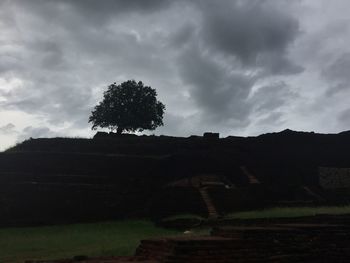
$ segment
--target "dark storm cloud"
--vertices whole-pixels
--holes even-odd
[[[196,27],[192,24],[189,23],[184,25],[172,35],[170,37],[168,41],[169,41],[169,45],[174,48],[182,48],[192,41],[193,41],[195,37],[198,37]]]
[[[95,23],[98,19],[103,21],[107,19],[111,16],[114,16],[121,13],[135,12],[139,12],[144,13],[157,11],[164,8],[169,6],[173,1],[167,0],[127,0],[129,1],[121,0],[104,0],[100,1],[92,0],[33,0],[29,1],[13,0],[27,7],[32,7],[40,10],[41,11],[45,10],[49,13],[51,13],[49,9],[53,7],[57,7],[56,11],[62,12],[71,11],[68,9],[72,8],[79,13],[88,20],[93,19]]]
[[[3,2],[2,7],[8,15],[1,17],[0,29],[6,29],[6,37],[0,39],[0,77],[9,78],[15,76],[21,83],[9,91],[0,89],[0,95],[6,99],[0,102],[1,109],[17,110],[37,116],[49,125],[64,126],[69,125],[74,129],[88,129],[88,117],[93,106],[101,98],[103,89],[110,83],[134,79],[141,80],[155,88],[165,101],[168,110],[165,125],[174,128],[164,130],[180,135],[188,131],[198,132],[212,126],[219,126],[228,131],[233,127],[247,127],[255,117],[270,111],[277,117],[282,114],[275,114],[291,97],[289,87],[277,84],[268,85],[252,95],[255,86],[261,81],[268,81],[277,75],[293,75],[301,72],[303,68],[290,58],[289,49],[299,35],[299,22],[273,1],[238,1],[220,0],[216,1],[202,0],[191,1],[145,0],[106,0],[102,1],[84,0],[42,0],[22,1],[17,0]],[[25,135],[52,134],[56,132],[46,127],[32,128],[23,131]],[[170,99],[176,97],[180,99],[188,96],[186,103]],[[176,108],[181,103],[187,106],[186,110]]]
[[[244,65],[251,66],[258,66],[272,74],[293,74],[302,72],[302,67],[296,65],[287,58],[287,50],[299,34],[299,24],[297,20],[284,11],[276,8],[276,3],[272,4],[268,1],[208,1],[200,5],[203,11],[203,18],[202,33],[205,43],[211,48],[223,52],[227,55],[237,57]]]
[[[179,68],[183,81],[191,86],[190,91],[191,95],[197,106],[201,108],[203,112],[203,118],[214,123],[224,121],[228,119],[244,120],[249,112],[250,108],[246,101],[254,81],[253,77],[246,76],[243,74],[235,73],[212,57],[200,52],[199,48],[193,47],[183,53],[179,60]]]
[[[184,84],[190,85],[190,93],[197,106],[200,108],[203,121],[208,121],[214,124],[224,124],[239,127],[248,125],[253,115],[280,108],[291,98],[293,98],[292,94],[284,83],[273,84],[262,88],[251,97],[249,96],[255,84],[262,79],[278,75],[288,75],[301,73],[303,68],[291,61],[288,57],[288,50],[290,46],[299,35],[299,22],[290,15],[265,1],[197,1],[197,5],[201,11],[201,23],[198,30],[190,25],[181,29],[176,35],[176,40],[184,48],[178,60],[179,72]]]
[[[298,95],[289,89],[291,88],[283,82],[279,82],[277,83],[273,83],[268,86],[262,86],[258,91],[254,93],[251,99],[252,104],[254,105],[255,111],[260,113],[273,112],[273,110],[278,109],[284,105],[290,100],[295,99]]]
[[[262,118],[257,121],[257,124],[260,126],[273,126],[280,125],[284,123],[284,120],[282,119],[284,115],[284,113],[282,112],[276,111],[278,112],[273,112]]]
[[[350,90],[350,53],[345,53],[347,54],[344,54],[333,62],[327,68],[323,70],[322,74],[330,84],[331,85],[327,91],[325,95],[329,96],[345,91]]]
[[[288,59],[285,52],[278,52],[274,51],[276,52],[266,52],[259,55],[256,59],[256,66],[261,69],[262,69],[262,75],[268,76],[271,75],[287,75],[298,74],[304,71],[304,68],[301,66],[296,64]]]
[[[4,102],[0,103],[1,106],[10,109],[14,109],[21,110],[28,113],[38,115],[45,119],[52,124],[62,125],[66,122],[71,122],[78,126],[85,127],[87,126],[87,118],[90,108],[90,101],[92,98],[90,91],[84,87],[72,86],[67,87],[63,86],[50,85],[46,86],[42,83],[42,90],[30,96],[28,96],[24,90],[18,90],[12,97],[8,97],[8,102]],[[83,115],[85,119],[85,123],[81,119]]]
[[[155,49],[151,44],[139,43],[134,34],[127,32],[108,32],[104,27],[97,31],[89,29],[82,23],[72,25],[73,31],[65,27],[61,27],[66,21],[55,21],[45,24],[48,13],[60,10],[60,1],[38,1],[26,1],[24,5],[29,6],[33,9],[38,8],[35,12],[40,14],[34,19],[30,19],[28,24],[21,24],[21,18],[19,14],[18,25],[25,32],[22,36],[13,35],[7,41],[15,43],[10,50],[2,47],[1,51],[5,50],[5,54],[1,55],[0,70],[3,76],[9,76],[14,75],[23,81],[24,84],[9,91],[0,90],[1,94],[7,99],[0,103],[2,108],[21,111],[42,116],[50,122],[61,126],[64,122],[72,122],[75,126],[86,127],[89,113],[95,100],[92,93],[92,88],[108,81],[113,82],[118,74],[123,74],[134,71],[135,74],[143,68],[155,73],[165,66],[154,67],[159,64],[156,58],[151,59],[148,55],[154,53]],[[20,14],[23,7],[14,6],[12,10]],[[103,9],[108,7],[107,1],[98,6]],[[118,2],[109,1],[111,9]],[[43,32],[34,30],[36,26],[42,27]],[[127,5],[136,7],[136,2],[131,5]],[[19,36],[22,42],[17,41]],[[75,22],[79,22],[78,16]],[[96,76],[94,80],[90,78]]]
[[[343,129],[349,130],[350,122],[350,109],[347,109],[343,111],[339,114],[337,119],[340,127]]]
[[[293,101],[298,98],[298,94],[292,91],[290,87],[286,83],[282,82],[278,82],[274,83],[269,84],[271,85],[261,87],[251,96],[250,101],[252,108],[253,115],[256,119],[256,124],[259,126],[271,126],[282,125],[284,122],[284,114],[285,116],[284,108]]]
[[[58,70],[64,65],[65,61],[64,57],[64,53],[59,43],[53,40],[47,39],[49,40],[41,41],[37,41],[28,45],[29,48],[36,53],[39,58],[40,56],[40,65],[43,69]]]
[[[96,2],[96,0],[57,0],[52,0],[50,1],[65,3],[73,6],[83,13],[85,15],[89,14],[93,16],[98,15],[102,17],[105,17],[109,15],[114,15],[117,13],[132,11],[147,12],[153,12],[168,6],[172,1],[168,0],[127,0],[129,1],[121,0],[105,0]]]

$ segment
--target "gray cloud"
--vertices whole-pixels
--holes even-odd
[[[314,5],[303,1],[269,0],[196,0],[192,1],[180,0],[133,0],[129,1],[115,0],[94,1],[90,0],[27,0],[0,1],[0,84],[0,112],[22,112],[28,114],[39,121],[26,130],[23,134],[54,134],[58,131],[85,133],[89,128],[87,120],[94,105],[101,99],[103,90],[112,82],[120,82],[130,79],[140,80],[157,89],[160,98],[167,106],[165,125],[159,132],[180,135],[187,135],[215,129],[227,133],[255,131],[259,129],[268,130],[268,126],[282,125],[292,113],[287,108],[292,104],[298,107],[290,121],[285,124],[300,127],[304,114],[325,97],[318,88],[320,72],[331,88],[326,95],[339,93],[347,90],[349,79],[346,69],[350,66],[349,49],[337,50],[337,43],[346,42],[348,20],[342,19],[342,26],[337,27],[337,32],[317,30],[317,23],[308,20],[315,12]],[[330,15],[320,28],[326,28],[327,24],[336,24],[337,15]],[[348,6],[343,0],[334,6]],[[18,127],[23,127],[15,120],[9,120]],[[309,100],[311,105],[299,103]],[[325,37],[331,33],[331,40]],[[310,116],[318,113],[313,111]]]
[[[210,48],[214,48],[229,55],[237,57],[244,65],[255,66],[265,69],[270,73],[277,74],[293,74],[302,72],[302,67],[296,65],[287,58],[287,54],[288,48],[298,36],[300,31],[298,21],[286,12],[276,8],[276,3],[268,1],[221,1],[217,2],[206,2],[202,7],[204,16],[203,17],[202,34],[205,42]]]
[[[282,112],[276,111],[278,112],[273,112],[262,118],[258,120],[257,124],[261,126],[267,126],[269,127],[278,125],[278,126],[282,125],[285,121],[283,119],[284,113]]]
[[[46,83],[42,82],[40,88],[36,92],[34,87],[31,94],[26,89],[31,86],[29,85],[18,89],[7,96],[7,102],[0,102],[0,106],[6,109],[23,111],[30,114],[38,115],[45,119],[50,123],[56,125],[63,125],[65,122],[74,124],[83,127],[87,127],[87,120],[91,105],[92,96],[90,89],[87,89],[83,86],[77,86],[72,84],[71,86],[58,85],[55,83]],[[81,120],[81,116],[85,116],[85,124]]]
[[[255,115],[268,110],[274,110],[284,105],[292,93],[286,84],[273,84],[259,90],[254,96],[249,97],[253,87],[263,79],[278,75],[291,75],[301,73],[304,69],[288,58],[288,49],[299,34],[299,24],[297,20],[277,7],[270,5],[268,1],[219,1],[214,3],[209,1],[196,2],[200,9],[202,22],[198,30],[191,25],[186,26],[177,33],[175,39],[180,42],[183,50],[178,59],[179,72],[184,84],[189,85],[192,99],[201,110],[200,114],[203,123],[210,123],[214,125],[223,125],[227,127],[245,127],[253,121]]]
[[[284,82],[276,82],[269,85],[261,87],[255,92],[252,95],[249,100],[251,105],[254,118],[250,121],[260,129],[264,131],[274,131],[271,127],[275,128],[280,127],[285,123],[286,119],[286,114],[288,114],[288,107],[290,103],[298,99],[299,95],[291,90],[291,88]]]
[[[200,52],[199,48],[193,47],[185,52],[179,59],[179,63],[180,73],[184,82],[191,86],[190,93],[197,106],[202,110],[203,119],[215,123],[219,123],[228,119],[243,120],[247,117],[250,109],[246,102],[248,96],[254,81],[254,77],[246,76],[244,74],[232,72],[231,68],[226,68],[226,64],[221,64],[212,57]]]
[[[299,96],[290,89],[286,83],[282,82],[277,82],[270,85],[261,87],[258,91],[253,94],[251,101],[254,106],[255,111],[259,113],[273,112],[273,110],[278,109],[284,105],[290,100],[294,99]]]
[[[153,12],[168,6],[172,2],[169,0],[149,0],[145,1],[143,0],[131,0],[127,1],[121,0],[105,0],[98,3],[94,0],[76,0],[72,1],[68,0],[61,0],[61,2],[74,6],[76,8],[85,15],[89,14],[93,16],[97,14],[100,16],[113,15],[117,13],[132,11],[145,12]],[[52,2],[57,2],[56,0]]]
[[[59,135],[59,133],[52,131],[50,128],[41,126],[41,127],[26,126],[21,132],[19,138],[18,136],[18,141],[20,142],[30,138],[52,137],[60,136]]]
[[[173,2],[169,0],[149,0],[145,1],[141,0],[130,0],[126,1],[122,0],[105,0],[96,2],[95,0],[35,0],[27,1],[15,0],[12,2],[15,2],[22,7],[20,10],[28,10],[50,21],[59,22],[63,25],[67,26],[71,25],[72,28],[84,26],[100,27],[107,23],[112,19],[128,15],[131,13],[146,14],[162,10],[170,5]],[[81,25],[76,25],[79,20],[84,23]]]
[[[152,29],[142,23],[144,15],[155,12],[161,22],[171,18],[174,12],[169,11],[175,5],[168,1],[111,1],[103,1],[99,4],[94,1],[47,1],[38,0],[26,2],[22,7],[18,3],[12,6],[18,13],[25,12],[24,7],[36,16],[32,18],[19,16],[16,26],[23,31],[29,30],[28,34],[21,35],[22,45],[18,48],[11,51],[11,58],[15,58],[13,63],[5,63],[3,71],[9,70],[23,80],[23,86],[11,91],[6,97],[6,101],[1,103],[2,107],[42,116],[51,124],[62,125],[67,122],[73,127],[88,128],[87,118],[96,98],[93,91],[97,87],[105,87],[111,82],[133,78],[159,83],[161,88],[160,93],[167,95],[177,91],[168,82],[179,71],[179,80],[188,90],[196,116],[198,125],[219,125],[245,127],[250,123],[249,117],[254,107],[248,98],[253,86],[260,77],[267,77],[273,74],[290,74],[300,72],[300,68],[292,63],[287,57],[287,48],[298,35],[298,24],[296,20],[277,9],[259,2],[219,1],[214,10],[211,1],[177,1],[183,4],[176,11],[186,10],[192,17],[181,22],[179,26],[172,28],[173,22],[160,29]],[[180,119],[185,123],[190,122],[186,117],[170,118],[168,123]],[[142,17],[129,17],[119,15],[138,12]],[[19,37],[14,33],[12,41],[17,42]],[[44,32],[36,31],[33,27],[41,28]],[[222,57],[223,53],[234,57]],[[253,74],[246,72],[251,70],[258,72]],[[180,116],[174,112],[169,112],[173,116]],[[160,11],[168,12],[164,17]],[[173,17],[175,22],[179,16]],[[256,19],[251,19],[252,13]]]
[[[15,125],[11,123],[9,123],[5,125],[0,127],[0,133],[3,134],[8,135],[6,134],[11,134],[16,133],[15,129]]]
[[[350,122],[350,109],[345,109],[347,110],[342,111],[339,115],[337,119],[338,122],[340,127],[342,127],[342,129],[346,129],[349,130]]]
[[[337,59],[332,63],[325,69],[323,71],[323,78],[324,76],[329,83],[330,83],[331,87],[327,90],[326,95],[330,96],[350,89],[350,53],[345,53],[347,54],[342,54],[342,56]]]
[[[14,75],[23,81],[23,85],[9,92],[0,90],[6,101],[0,102],[3,109],[18,110],[43,117],[52,124],[61,125],[65,123],[71,123],[72,127],[88,128],[87,120],[96,98],[92,95],[93,89],[104,87],[118,79],[137,78],[144,80],[143,75],[155,79],[161,72],[165,78],[169,73],[167,71],[166,58],[156,55],[159,50],[159,43],[149,39],[139,40],[137,34],[123,29],[111,30],[107,25],[97,30],[93,30],[85,25],[83,20],[86,15],[83,10],[88,9],[102,16],[105,15],[103,11],[108,9],[111,16],[119,7],[123,10],[150,8],[144,1],[132,1],[128,4],[124,1],[105,1],[94,9],[92,1],[84,3],[77,1],[36,1],[29,1],[23,4],[38,16],[22,18],[30,20],[23,24],[21,14],[23,6],[13,4],[9,10],[19,13],[16,26],[22,31],[29,32],[20,36],[14,34],[9,37],[8,42],[17,43],[21,37],[21,46],[15,46],[5,54],[7,59],[1,60],[0,69],[2,76]],[[64,9],[67,16],[74,15],[69,8],[72,4],[81,9],[75,17],[71,28],[67,28],[66,21],[72,22],[70,17],[58,22],[52,12]],[[158,5],[163,6],[166,1],[154,1],[154,9]],[[45,22],[50,14],[53,18],[50,24]],[[42,27],[43,33],[34,29],[38,26]],[[0,42],[0,53],[2,47]]]
[[[281,52],[277,52],[276,51],[272,52],[265,52],[256,57],[256,65],[257,67],[262,69],[262,75],[268,76],[271,75],[289,75],[302,73],[305,69],[301,66],[296,64],[287,58],[285,53]]]

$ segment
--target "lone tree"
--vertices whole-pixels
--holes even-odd
[[[141,81],[137,82],[133,80],[129,80],[119,85],[115,83],[111,84],[105,92],[103,99],[94,109],[89,117],[89,121],[93,124],[92,129],[96,129],[97,127],[106,128],[113,130],[117,130],[117,134],[120,134],[124,131],[131,131],[131,132],[147,130],[153,130],[159,126],[163,126],[163,116],[165,109],[165,105],[156,99],[157,94],[156,90],[144,85]]]

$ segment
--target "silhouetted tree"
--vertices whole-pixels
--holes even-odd
[[[115,83],[111,84],[105,92],[103,99],[94,109],[89,117],[89,121],[93,124],[92,129],[96,129],[96,127],[108,128],[112,130],[116,130],[119,135],[124,131],[133,131],[153,130],[156,128],[163,125],[163,116],[165,109],[165,105],[156,99],[157,94],[156,90],[144,85],[141,81],[137,82],[133,80],[129,80],[119,85]]]

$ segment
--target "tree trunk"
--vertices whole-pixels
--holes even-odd
[[[122,127],[118,127],[117,130],[117,135],[121,135],[123,131],[123,128]]]

